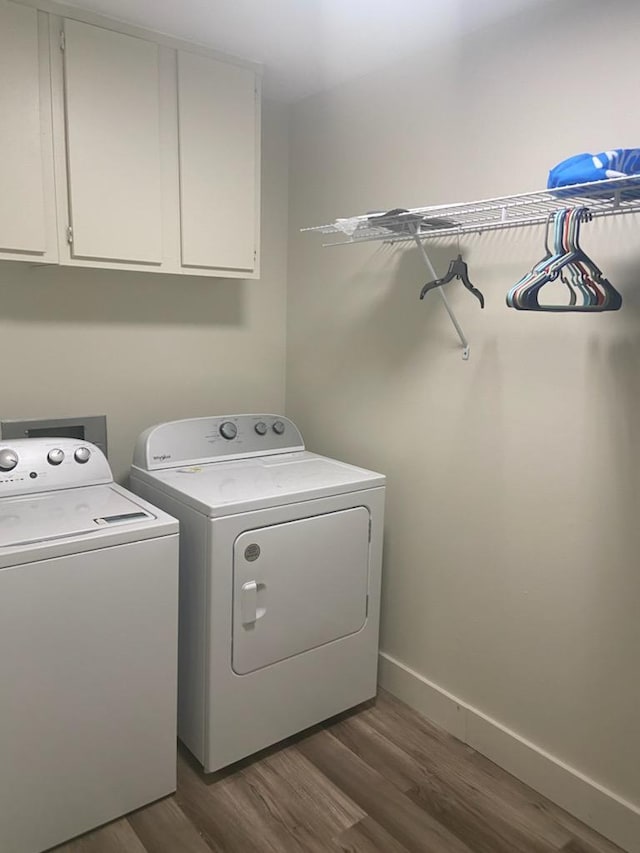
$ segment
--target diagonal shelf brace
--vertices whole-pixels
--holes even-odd
[[[437,287],[436,289],[455,328],[463,347],[462,357],[465,361],[469,359],[470,351],[470,346],[466,337],[452,309],[446,296],[441,287]],[[433,280],[438,278],[437,274],[415,226],[411,226],[412,233],[417,246],[431,275]]]

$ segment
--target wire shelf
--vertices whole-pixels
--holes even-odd
[[[610,179],[551,190],[540,191],[470,202],[415,208],[405,211],[381,211],[338,220],[331,224],[300,229],[304,232],[313,232],[341,238],[324,242],[324,246],[339,245],[372,241],[382,241],[391,243],[429,239],[539,224],[545,222],[553,212],[564,208],[579,205],[587,206],[594,217],[600,217],[640,212],[640,176]]]

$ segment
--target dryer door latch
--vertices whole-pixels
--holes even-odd
[[[258,583],[254,580],[243,584],[241,590],[241,619],[243,625],[255,623],[257,616],[257,593]]]

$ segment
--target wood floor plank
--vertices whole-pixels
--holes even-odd
[[[587,843],[577,839],[574,839],[562,848],[562,853],[600,853],[600,847],[596,848]]]
[[[370,817],[367,817],[339,835],[334,841],[334,848],[341,853],[408,853],[407,848],[403,846]]]
[[[129,815],[128,820],[148,853],[207,853],[211,853],[212,849],[205,841],[179,806],[173,796],[152,804]]]
[[[363,818],[364,813],[302,756],[290,747],[244,768],[235,773],[211,784],[184,759],[179,760],[177,801],[212,847],[233,853],[245,853],[249,850],[261,851],[326,853],[334,836]]]
[[[396,788],[379,773],[370,767],[327,731],[321,731],[300,742],[296,748],[353,800],[372,818],[412,853],[470,853],[471,849]]]
[[[504,817],[502,808],[496,808],[495,800],[453,774],[442,774],[436,765],[419,762],[401,748],[384,737],[369,725],[360,715],[330,726],[331,733],[389,781],[393,782],[415,802],[477,853],[557,853],[557,846],[533,837]]]
[[[415,783],[413,768],[409,766],[410,758],[403,750],[375,729],[358,714],[330,725],[327,729],[342,743],[370,766],[382,773],[387,780],[404,793],[411,790]]]
[[[238,809],[230,809],[223,799],[212,797],[209,786],[204,784],[199,774],[185,757],[178,753],[178,788],[176,794],[176,802],[198,830],[215,853],[232,853],[236,851],[251,850],[252,834],[249,823],[251,815],[241,815]],[[265,853],[277,853],[277,848],[265,838],[259,849]],[[221,789],[226,783],[225,779],[217,784]]]
[[[625,853],[622,849],[470,747],[432,724],[416,711],[385,691],[380,689],[375,707],[363,712],[362,717],[373,726],[416,757],[427,755],[452,773],[456,774],[494,799],[496,809],[502,810],[504,816],[533,837],[556,845],[560,850],[575,839],[591,846],[596,853]]]
[[[319,837],[329,838],[357,823],[366,816],[364,812],[295,748],[288,748],[244,770],[245,779],[254,781],[264,789],[270,790],[274,798],[287,799],[296,806],[296,818],[304,820]]]
[[[473,765],[482,769],[483,773],[492,778],[496,784],[496,795],[502,797],[516,797],[520,795],[528,799],[540,819],[554,826],[561,827],[563,832],[568,833],[571,837],[567,843],[582,844],[588,853],[626,853],[621,848],[545,797],[516,778],[481,754],[475,751],[470,760]]]
[[[55,847],[55,853],[146,853],[144,846],[126,819],[120,819],[82,836],[61,846]]]
[[[462,790],[468,789],[470,796],[483,798],[487,809],[499,815],[522,836],[540,845],[541,849],[559,850],[572,839],[573,835],[562,825],[550,819],[539,810],[541,796],[503,771],[498,775],[488,772],[487,767],[477,762],[475,752],[451,735],[437,728],[407,706],[382,695],[377,707],[363,713],[363,719],[374,729],[407,752],[420,765],[438,777],[447,779]]]

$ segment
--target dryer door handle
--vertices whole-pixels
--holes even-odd
[[[253,580],[243,584],[241,588],[240,607],[242,624],[245,625],[255,623],[257,618],[257,596],[258,586],[257,581]]]

